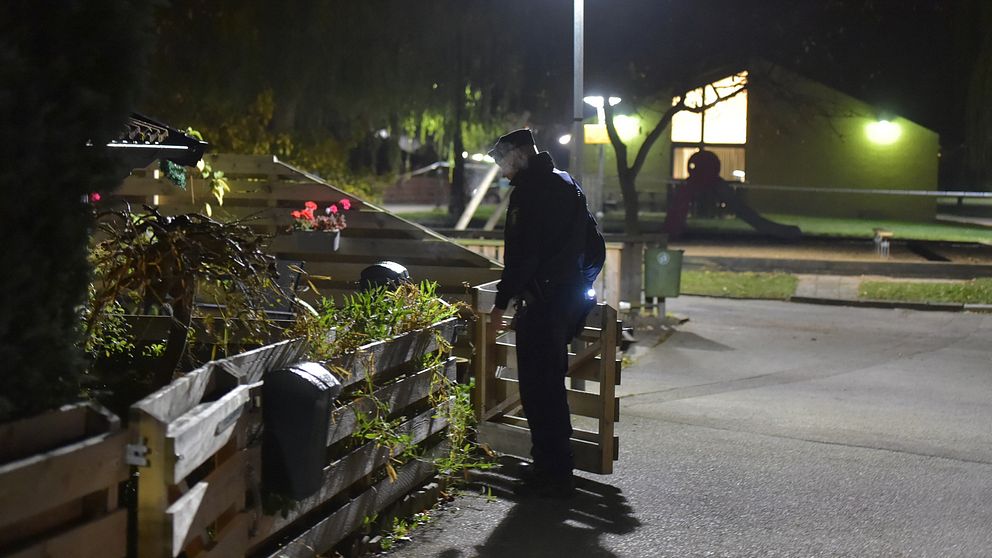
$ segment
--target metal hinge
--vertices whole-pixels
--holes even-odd
[[[148,467],[148,461],[146,457],[149,451],[148,447],[143,444],[139,443],[137,444],[126,444],[125,449],[125,460],[127,464],[140,467]]]

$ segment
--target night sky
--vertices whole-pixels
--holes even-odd
[[[965,1],[831,0],[706,0],[690,2],[683,0],[586,0],[586,90],[618,88],[611,84],[624,83],[620,89],[630,88],[631,65],[650,67],[659,78],[681,70],[688,58],[694,60],[690,70],[708,63],[719,66],[744,65],[751,56],[769,60],[938,131],[944,143],[962,141],[964,130],[964,101],[981,31],[979,20],[974,17],[974,3]],[[559,37],[549,57],[561,61],[560,78],[570,82],[571,48],[571,2],[548,2],[545,17],[549,34]],[[535,49],[548,50],[549,43],[546,37],[536,37]],[[653,84],[644,82],[634,94],[646,94]]]

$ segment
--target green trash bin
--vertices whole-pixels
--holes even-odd
[[[645,266],[644,291],[647,298],[660,297],[676,297],[680,295],[681,274],[683,255],[684,250],[671,250],[663,248],[646,248],[645,253]]]

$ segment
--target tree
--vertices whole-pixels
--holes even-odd
[[[147,47],[150,10],[145,3],[130,3],[111,0],[66,0],[53,10],[49,4],[23,1],[6,2],[0,10],[0,121],[0,140],[5,158],[0,173],[0,184],[7,197],[0,213],[0,232],[5,242],[0,288],[0,360],[5,364],[0,380],[0,421],[31,415],[78,398],[81,363],[77,309],[85,299],[88,281],[87,246],[92,215],[85,198],[91,192],[108,192],[118,185],[123,173],[100,144],[119,135],[139,90]]]
[[[351,173],[368,175],[399,170],[399,137],[412,137],[452,164],[452,211],[459,212],[464,203],[465,162],[460,153],[480,151],[508,128],[535,123],[534,117],[554,122],[565,118],[567,107],[554,101],[567,97],[567,90],[554,93],[563,72],[569,75],[567,50],[558,33],[567,30],[571,15],[548,3],[513,0],[499,4],[477,0],[442,0],[426,3],[397,2],[388,0],[312,2],[293,0],[287,2],[176,0],[158,12],[157,31],[161,44],[156,48],[152,90],[146,99],[149,112],[164,120],[197,128],[220,150],[273,154],[339,182]]]
[[[608,137],[616,155],[618,177],[624,202],[624,214],[625,232],[630,235],[639,234],[639,221],[638,217],[639,205],[636,179],[644,164],[651,149],[655,143],[668,128],[674,115],[682,111],[701,113],[728,99],[746,91],[747,87],[746,79],[742,79],[731,91],[725,92],[710,86],[706,86],[715,92],[715,100],[708,103],[702,103],[697,106],[691,106],[686,102],[691,90],[681,92],[669,106],[661,112],[661,116],[657,123],[648,133],[636,154],[633,162],[628,164],[628,148],[619,136],[614,120],[615,108],[608,103],[604,103],[605,121]]]

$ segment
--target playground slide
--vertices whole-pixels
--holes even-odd
[[[751,226],[760,233],[790,241],[799,241],[802,236],[801,230],[795,226],[778,223],[765,218],[744,202],[735,190],[721,180],[716,186],[716,192],[719,199],[739,218]]]

